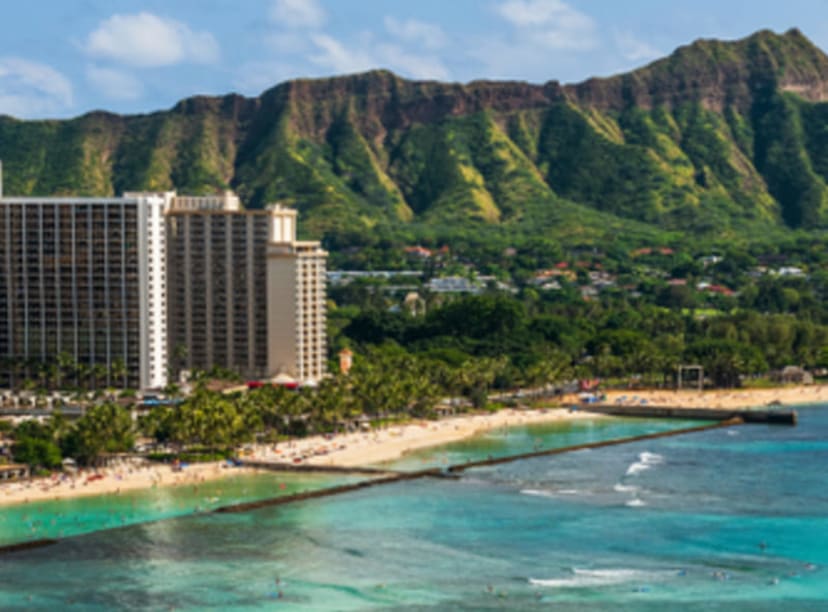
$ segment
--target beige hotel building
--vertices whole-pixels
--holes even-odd
[[[169,344],[173,371],[220,367],[234,370],[249,379],[270,379],[280,376],[300,381],[318,381],[325,373],[327,350],[326,342],[325,275],[327,254],[317,242],[296,241],[296,211],[273,204],[265,210],[239,211],[238,201],[226,196],[222,205],[214,198],[173,198],[167,214]]]
[[[296,241],[296,211],[274,205],[265,210],[244,211],[233,193],[204,197],[179,196],[175,193],[126,193],[123,197],[95,198],[3,197],[0,191],[0,386],[19,384],[22,377],[35,379],[43,364],[56,364],[59,355],[67,355],[84,370],[105,373],[88,379],[88,384],[158,390],[183,369],[227,368],[252,379],[290,378],[299,381],[318,381],[326,372],[325,264],[327,255],[317,242]]]

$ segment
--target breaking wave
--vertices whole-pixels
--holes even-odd
[[[645,451],[639,454],[638,460],[630,465],[626,471],[626,475],[635,475],[651,468],[652,466],[657,465],[663,462],[663,456]]]
[[[675,576],[677,572],[664,570],[654,571],[621,568],[617,569],[590,569],[572,568],[572,575],[560,578],[542,579],[529,578],[529,583],[535,586],[557,588],[578,588],[619,584],[630,582],[640,582],[664,580],[671,576]]]

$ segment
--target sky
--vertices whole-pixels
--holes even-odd
[[[780,33],[797,26],[818,46],[828,50],[828,0],[538,0],[2,0],[3,25],[0,41],[0,113],[22,118],[67,118],[98,109],[121,113],[144,113],[168,108],[193,95],[221,95],[234,92],[253,97],[285,80],[306,77],[327,77],[385,67],[405,78],[463,82],[485,79],[572,83],[635,69],[699,38],[739,39],[765,27]]]

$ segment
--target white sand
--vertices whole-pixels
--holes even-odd
[[[437,421],[419,421],[386,429],[336,435],[328,440],[322,436],[315,436],[280,445],[275,452],[270,448],[258,448],[252,457],[260,460],[293,463],[298,462],[315,465],[362,466],[395,459],[410,451],[460,440],[490,429],[524,424],[557,421],[568,419],[586,419],[604,418],[599,415],[576,412],[571,412],[567,409],[529,410],[504,409],[495,413],[451,417]]]
[[[610,391],[606,393],[607,397],[606,404],[640,404],[644,399],[649,405],[679,407],[710,408],[747,408],[767,406],[771,402],[779,402],[784,405],[791,405],[822,402],[828,402],[828,385],[814,385],[810,386],[793,386],[765,389],[748,389],[716,390],[700,392],[695,390],[667,391]]]
[[[159,464],[127,465],[97,470],[83,470],[73,474],[56,474],[51,477],[36,478],[27,481],[0,483],[0,506],[14,504],[93,495],[116,494],[129,490],[150,488],[157,486],[168,486],[192,484],[241,473],[252,473],[256,471],[248,468],[229,468],[219,461],[209,463],[191,464],[181,471],[173,471],[172,466]]]

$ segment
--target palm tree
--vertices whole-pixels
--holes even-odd
[[[97,391],[99,387],[99,383],[102,381],[106,381],[109,373],[108,369],[105,365],[100,363],[97,363],[92,366],[91,371],[91,375],[93,383],[93,388]]]
[[[134,425],[129,411],[112,402],[106,402],[90,408],[77,422],[74,428],[67,437],[67,448],[76,459],[85,464],[94,464],[103,453],[130,451],[134,444]]]
[[[311,424],[314,431],[329,432],[337,429],[338,424],[342,421],[344,416],[341,410],[342,406],[340,401],[341,397],[337,383],[330,380],[324,380],[317,389],[312,392],[311,399]]]
[[[110,384],[113,386],[119,386],[124,388],[128,385],[126,380],[128,372],[126,364],[122,358],[118,357],[112,361],[110,368]]]
[[[504,368],[507,362],[506,358],[487,358],[466,361],[461,365],[458,373],[459,379],[465,392],[475,408],[481,408],[485,406],[488,400],[488,390],[498,375]]]
[[[57,359],[57,363],[60,379],[59,386],[66,387],[66,380],[69,379],[75,380],[77,372],[77,363],[71,354],[64,351],[58,354]]]
[[[91,383],[92,371],[92,367],[84,363],[76,363],[76,377],[78,388],[88,389]]]

